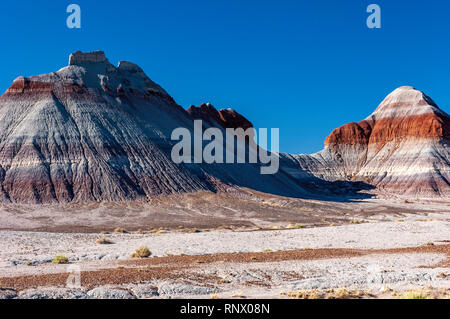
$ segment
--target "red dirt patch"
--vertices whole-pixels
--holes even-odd
[[[206,283],[219,283],[222,278],[215,276],[208,276],[192,273],[188,271],[209,264],[221,262],[226,263],[253,263],[301,260],[312,260],[363,256],[373,254],[433,253],[445,254],[450,260],[450,244],[443,245],[429,245],[405,248],[369,250],[355,249],[308,249],[285,251],[250,253],[234,253],[191,256],[181,255],[177,256],[157,257],[145,259],[122,261],[118,263],[128,268],[105,269],[82,272],[82,286],[90,288],[110,284],[139,283],[154,280],[169,279],[185,281],[190,280]],[[4,288],[10,288],[18,290],[48,286],[65,286],[68,276],[67,272],[58,274],[48,274],[14,277],[0,278],[0,286]]]

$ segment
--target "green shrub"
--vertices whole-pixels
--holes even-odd
[[[69,262],[68,258],[65,256],[61,255],[57,255],[53,258],[52,263],[55,264],[65,264]]]

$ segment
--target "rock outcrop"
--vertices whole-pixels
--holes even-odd
[[[231,108],[218,110],[213,107],[210,103],[203,103],[197,107],[191,105],[187,111],[194,119],[199,119],[206,122],[211,126],[215,127],[220,126],[224,128],[242,128],[245,130],[249,128],[253,127],[253,124],[240,114]]]
[[[235,186],[248,186],[267,192],[281,192],[293,195],[300,190],[294,182],[273,176],[260,177],[259,166],[254,164],[219,165],[195,164],[175,164],[171,158],[172,146],[179,141],[171,141],[172,130],[182,127],[193,131],[193,122],[198,115],[211,125],[224,129],[228,127],[250,127],[251,123],[233,110],[215,110],[212,106],[199,107],[197,113],[188,112],[178,105],[168,93],[148,77],[139,66],[129,62],[120,62],[116,68],[106,58],[102,51],[89,53],[76,52],[69,57],[69,65],[54,73],[29,77],[19,77],[0,98],[0,200],[24,203],[39,203],[146,200],[152,196],[205,190],[216,191]]]
[[[111,201],[134,200],[160,194],[183,192],[214,188],[202,175],[201,170],[195,174],[181,165],[175,165],[171,160],[167,148],[170,144],[170,133],[174,127],[190,125],[191,120],[186,113],[163,89],[148,78],[139,67],[127,62],[121,62],[117,68],[109,63],[102,52],[83,54],[78,52],[71,55],[69,65],[57,72],[39,76],[18,78],[0,99],[0,195],[4,200],[16,202],[44,203],[78,201]]]
[[[433,100],[422,92],[410,87],[400,87],[386,97],[372,115],[360,122],[347,124],[335,130],[326,138],[324,151],[311,155],[300,155],[294,157],[300,167],[325,180],[340,180],[363,181],[376,187],[380,192],[400,194],[410,198],[434,198],[438,197],[449,198],[450,194],[450,117],[436,105]]]

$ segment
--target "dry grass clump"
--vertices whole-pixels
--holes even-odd
[[[121,234],[126,233],[128,232],[124,229],[120,227],[118,227],[114,229],[114,233],[123,233]]]
[[[294,299],[320,299],[322,298],[320,294],[319,296],[319,291],[315,289],[309,289],[307,290],[299,290],[296,292],[281,292],[280,294],[288,297]]]
[[[290,223],[284,228],[289,229],[298,229],[305,228],[305,225],[298,223]]]
[[[53,258],[52,263],[55,264],[67,264],[69,261],[67,257],[62,255],[57,255]]]
[[[337,289],[328,289],[324,290],[312,289],[299,290],[295,292],[282,292],[279,294],[295,299],[357,299],[361,298],[365,296],[372,296],[371,292],[369,291],[352,290],[345,288],[339,288]]]
[[[270,227],[266,229],[270,230],[280,230],[284,227],[280,226],[270,226]]]
[[[360,298],[365,295],[371,295],[371,293],[366,291],[354,290],[349,290],[345,288],[340,288],[335,290],[333,289],[328,293],[327,298],[330,299],[343,299],[356,298]]]
[[[433,299],[435,298],[430,298],[429,294],[423,291],[414,291],[412,290],[407,292],[402,295],[396,297],[396,299]]]
[[[418,219],[418,221],[423,222],[431,222],[436,220],[434,219]]]
[[[186,233],[198,233],[202,232],[198,229],[194,228],[190,229],[182,229],[181,232]]]
[[[102,245],[106,245],[113,244],[113,242],[109,239],[105,238],[101,238],[97,240],[96,243],[97,244]]]
[[[151,253],[147,246],[143,246],[139,248],[129,256],[132,258],[147,258],[151,256]]]
[[[450,289],[435,289],[429,288],[427,289],[415,290],[411,290],[407,291],[402,294],[395,293],[394,295],[396,299],[450,299]]]
[[[161,234],[169,232],[169,229],[162,227],[161,227],[157,229],[150,229],[149,232],[153,234]]]
[[[220,299],[218,295],[216,294],[218,293],[213,293],[210,297],[210,299]]]
[[[233,230],[234,227],[230,226],[223,225],[218,227],[214,230],[218,231]]]
[[[262,204],[260,205],[264,205],[272,207],[281,207],[285,206],[283,204],[271,201],[269,202],[264,201],[260,203]]]

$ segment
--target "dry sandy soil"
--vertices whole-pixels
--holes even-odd
[[[293,199],[246,191],[245,195],[200,193],[159,198],[149,203],[117,204],[96,203],[83,206],[70,205],[55,207],[4,205],[0,207],[0,298],[208,298],[212,297],[225,298],[361,298],[394,297],[412,289],[421,291],[421,296],[450,297],[450,205],[445,202],[435,202],[371,199],[353,202],[337,202]],[[148,246],[153,256],[140,259],[130,258],[130,253],[142,246]],[[55,255],[65,255],[68,259],[68,264],[52,264]],[[107,238],[111,244],[97,244],[97,239]],[[112,232],[117,226],[126,229],[124,233]]]

